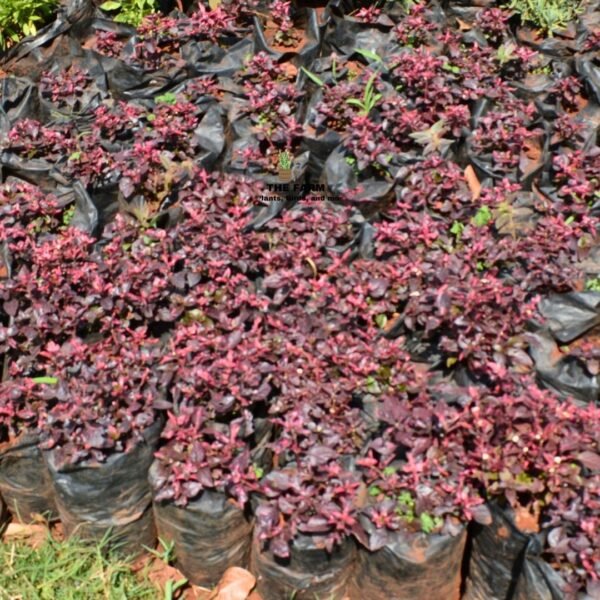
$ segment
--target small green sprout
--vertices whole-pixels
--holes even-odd
[[[346,100],[347,103],[360,109],[359,114],[362,116],[368,116],[371,111],[377,104],[382,97],[382,93],[377,93],[374,84],[377,74],[373,72],[366,84],[362,100],[351,98]]]

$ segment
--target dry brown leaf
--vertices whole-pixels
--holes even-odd
[[[231,567],[226,570],[217,587],[210,597],[210,600],[247,600],[256,583],[256,578],[248,571],[239,567]]]
[[[365,483],[363,481],[359,487],[356,495],[355,506],[358,508],[363,508],[367,505],[368,499],[368,489]]]
[[[184,590],[182,598],[185,600],[210,600],[212,592],[210,589],[192,585]]]
[[[2,538],[4,542],[11,542],[22,541],[35,548],[41,546],[47,538],[49,530],[45,525],[37,524],[23,524],[11,522],[7,527]]]
[[[287,62],[280,65],[282,68],[286,76],[290,78],[294,78],[296,77],[298,72],[298,68],[294,65],[291,63]]]
[[[494,210],[495,226],[499,233],[503,235],[510,235],[515,238],[521,235],[528,233],[534,226],[531,217],[533,214],[533,210],[526,207],[515,207],[507,203],[502,209]]]
[[[481,189],[481,185],[473,168],[470,164],[465,168],[464,175],[472,195],[472,200],[476,200],[480,197]]]
[[[161,561],[154,561],[148,571],[148,579],[163,590],[169,581],[177,582],[186,577],[177,569]]]

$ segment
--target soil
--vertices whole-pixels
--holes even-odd
[[[307,44],[307,38],[306,31],[300,28],[292,28],[290,35],[294,43],[287,45],[280,44],[275,41],[277,33],[280,31],[279,27],[269,19],[266,24],[264,30],[265,37],[270,47],[277,52],[286,53],[298,53]]]
[[[571,350],[584,346],[589,346],[591,345],[600,348],[600,326],[597,326],[584,335],[569,344],[570,351]]]
[[[538,533],[540,529],[539,524],[539,514],[535,514],[524,508],[520,508],[515,511],[514,520],[515,524],[521,532],[528,533]]]

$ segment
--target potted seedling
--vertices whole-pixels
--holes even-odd
[[[261,465],[259,450],[270,430],[252,416],[252,407],[265,401],[271,389],[266,377],[259,374],[268,372],[267,348],[261,342],[260,329],[250,304],[240,307],[240,316],[256,324],[246,332],[243,318],[227,318],[226,311],[235,312],[234,299],[221,294],[221,311],[216,310],[218,298],[207,296],[207,304],[190,315],[190,324],[178,326],[169,345],[164,367],[172,374],[172,394],[173,404],[150,475],[156,524],[161,538],[174,541],[178,565],[189,580],[202,585],[215,585],[229,566],[248,566],[252,524],[247,512],[249,495],[256,487],[259,475],[266,465]],[[226,346],[235,343],[237,357],[235,364]]]
[[[21,378],[0,383],[0,493],[14,519],[24,523],[29,523],[36,519],[44,518],[51,519],[56,518],[56,507],[50,478],[38,447],[39,435],[37,424],[39,413],[51,406],[55,401],[53,386],[56,380],[51,377],[40,376],[32,378]]]
[[[406,394],[382,395],[378,408],[378,419],[391,425],[374,439],[365,455],[356,462],[362,467],[366,490],[366,500],[359,516],[360,526],[354,531],[360,543],[358,565],[353,583],[355,596],[382,599],[389,593],[402,600],[426,594],[425,587],[436,581],[428,592],[438,599],[459,598],[462,559],[466,538],[466,523],[474,517],[483,518],[486,514],[480,509],[483,502],[466,469],[468,455],[462,441],[463,432],[460,416],[462,409],[446,403],[442,390],[433,392],[439,400],[434,402],[422,388],[416,398]],[[449,423],[457,424],[451,433],[445,430]]]
[[[259,592],[265,600],[273,600],[292,595],[300,600],[306,600],[317,595],[339,600],[346,596],[349,579],[354,568],[355,546],[349,535],[356,522],[355,502],[359,485],[356,475],[341,468],[325,448],[315,447],[312,460],[290,465],[280,470],[274,470],[260,481],[260,497],[256,510],[256,523],[252,557],[252,570],[259,575]]]
[[[278,158],[278,166],[277,173],[280,179],[285,182],[289,182],[292,178],[292,159],[290,154],[287,150],[279,153]]]
[[[157,369],[161,353],[160,345],[142,329],[135,331],[119,328],[116,324],[109,338],[92,344],[86,344],[75,338],[62,345],[49,348],[52,354],[51,364],[57,380],[57,401],[40,412],[41,448],[49,470],[61,520],[66,534],[94,540],[102,539],[110,530],[113,542],[122,552],[135,554],[142,552],[142,545],[153,547],[156,538],[151,508],[151,494],[147,476],[158,441],[163,420],[160,411],[167,407],[164,398],[168,374]]]

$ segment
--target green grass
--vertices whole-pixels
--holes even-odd
[[[46,540],[37,548],[33,548],[25,543],[19,541],[0,543],[0,600],[140,600],[161,598],[161,592],[141,574],[136,574],[126,560],[108,552],[108,537],[96,545],[85,545],[76,540],[56,541],[48,534]]]
[[[509,4],[509,8],[519,13],[523,21],[535,24],[544,31],[551,33],[556,30],[566,27],[570,21],[574,20],[579,12],[581,0],[511,0]]]

